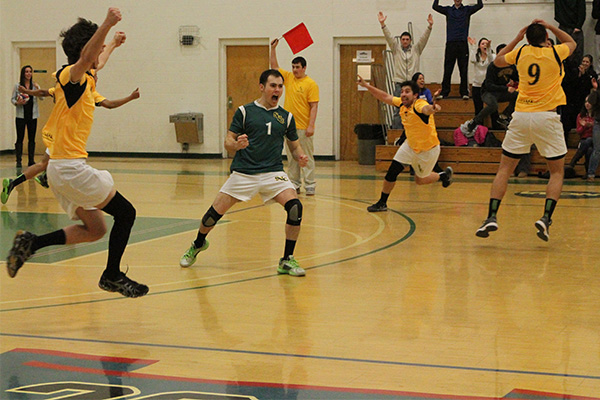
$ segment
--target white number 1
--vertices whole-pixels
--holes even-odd
[[[271,135],[271,132],[272,122],[268,122],[267,124],[266,122],[267,128],[268,126],[267,135]]]

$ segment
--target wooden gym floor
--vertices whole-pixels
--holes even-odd
[[[300,195],[305,213],[296,255],[308,274],[304,279],[277,275],[275,266],[283,251],[285,212],[278,204],[263,206],[258,198],[233,208],[209,236],[211,245],[192,268],[182,270],[177,262],[194,238],[200,220],[227,176],[228,160],[160,160],[91,158],[90,165],[111,171],[119,190],[136,206],[138,218],[122,264],[132,278],[150,285],[150,293],[144,298],[128,299],[99,290],[97,282],[106,260],[107,238],[94,244],[42,249],[12,280],[4,273],[0,280],[0,399],[116,398],[173,399],[568,399],[600,398],[600,187],[577,179],[566,181],[564,190],[570,193],[558,203],[548,244],[537,238],[533,224],[542,214],[545,181],[534,178],[513,180],[499,212],[500,230],[485,240],[473,234],[485,218],[492,176],[459,176],[448,190],[436,185],[417,187],[407,174],[402,174],[390,199],[388,212],[371,214],[364,208],[378,198],[383,174],[354,162],[318,162],[317,196]],[[50,191],[28,181],[13,192],[7,204],[1,207],[0,246],[3,260],[18,228],[44,234],[69,223]],[[3,177],[14,176],[13,156],[1,156],[0,172]]]

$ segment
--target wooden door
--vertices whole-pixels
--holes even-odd
[[[47,89],[53,86],[55,81],[51,74],[56,71],[56,48],[20,48],[20,62],[21,66],[30,65],[33,67],[33,82],[38,84],[43,89]],[[52,98],[45,98],[44,100],[38,101],[40,116],[38,120],[36,135],[36,154],[42,154],[46,151],[41,136],[42,129],[46,123],[53,107],[53,103]],[[23,148],[24,155],[28,152],[26,143]],[[17,75],[15,83],[19,80]]]
[[[383,52],[385,49],[385,45],[342,45],[340,49],[340,160],[358,160],[357,142],[357,138],[354,132],[354,126],[358,124],[380,124],[379,118],[378,103],[372,95],[365,91],[358,91],[356,83],[356,65],[353,61],[356,57],[357,51],[364,50],[371,50],[374,59],[376,64],[383,64]]]
[[[269,68],[269,45],[232,45],[234,46],[227,46],[226,52],[227,62],[227,127],[228,127],[237,108],[242,105],[252,102],[260,97],[259,88],[259,79],[262,72]]]

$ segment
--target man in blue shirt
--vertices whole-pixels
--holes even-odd
[[[455,63],[457,61],[460,74],[460,94],[465,101],[469,98],[468,85],[468,70],[469,50],[467,38],[468,39],[470,19],[471,15],[483,8],[483,0],[477,0],[477,5],[465,6],[462,4],[462,0],[454,0],[454,6],[439,6],[439,0],[434,0],[432,8],[436,11],[446,16],[447,24],[447,35],[444,59],[444,72],[442,84],[442,91],[439,98],[443,98],[448,97],[451,87],[451,79]]]

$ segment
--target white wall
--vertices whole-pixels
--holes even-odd
[[[109,98],[123,97],[139,85],[142,95],[141,99],[115,110],[97,109],[93,131],[87,144],[90,151],[180,153],[182,147],[175,141],[174,126],[169,123],[169,114],[188,111],[204,113],[205,143],[190,147],[193,153],[221,153],[223,138],[229,122],[224,117],[226,100],[222,96],[223,64],[220,39],[259,38],[265,43],[301,22],[306,24],[316,43],[301,53],[308,61],[307,73],[319,83],[321,92],[315,147],[316,155],[333,155],[338,134],[334,130],[334,106],[337,100],[334,95],[335,51],[334,38],[370,37],[382,35],[376,15],[380,9],[388,15],[387,24],[395,35],[406,29],[408,21],[413,21],[414,36],[418,38],[425,28],[427,15],[432,12],[435,22],[432,35],[422,57],[421,68],[428,82],[441,82],[446,20],[431,9],[432,0],[305,0],[301,1],[245,0],[132,0],[83,2],[34,0],[28,1],[0,0],[0,92],[5,101],[0,101],[0,150],[12,149],[14,141],[14,108],[9,101],[13,84],[17,81],[20,67],[15,42],[57,41],[57,66],[65,62],[58,38],[59,31],[73,24],[79,15],[101,24],[110,5],[121,8],[124,20],[115,28],[127,32],[127,43],[115,51],[107,67],[100,73],[99,92]],[[490,4],[485,0],[485,8],[472,17],[470,35],[476,37],[487,36],[495,44],[510,41],[519,29],[536,17],[552,21],[554,13],[552,1],[531,1],[526,4]],[[183,49],[178,42],[178,30],[180,25],[196,25],[200,27],[201,46]],[[287,66],[293,55],[283,42],[278,48],[279,65]],[[593,21],[589,16],[586,25],[586,52],[593,52]],[[28,21],[25,15],[32,12],[36,15],[35,22]],[[442,0],[441,5],[451,5],[451,0]],[[474,4],[475,0],[465,0],[465,4]]]

